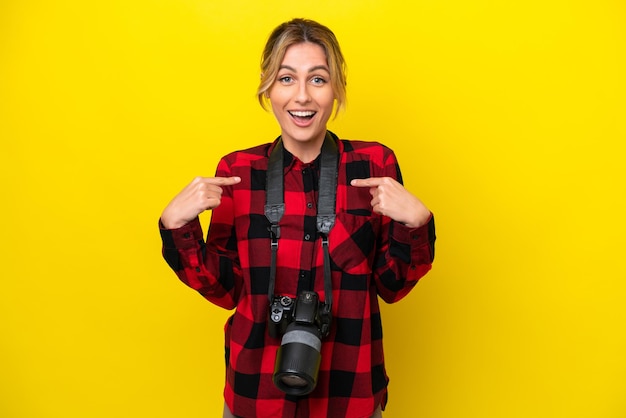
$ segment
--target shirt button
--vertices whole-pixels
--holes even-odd
[[[310,234],[306,234],[304,237],[305,240],[308,241],[312,238],[311,237]]]
[[[310,202],[307,203],[307,208],[311,209],[313,206],[314,205]]]
[[[190,233],[184,233],[183,236],[183,238],[188,239],[190,238]]]

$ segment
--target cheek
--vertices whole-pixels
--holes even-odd
[[[269,97],[270,101],[270,104],[273,115],[275,119],[281,126],[286,119],[287,115],[285,111],[285,101],[280,99],[281,98],[273,95]]]
[[[269,101],[272,111],[276,117],[278,117],[283,114],[284,101],[280,100],[280,98],[273,95],[269,96]]]
[[[331,86],[329,85],[328,84],[327,89],[324,90],[325,99],[327,103],[330,103],[331,107],[334,102],[335,98],[334,92]]]
[[[267,92],[267,96],[273,108],[274,107],[279,107],[286,101],[285,97],[287,93],[283,90],[279,88],[273,87]]]
[[[322,97],[321,96],[319,102],[325,109],[329,109],[332,110],[334,106],[335,101],[333,91],[325,93]]]

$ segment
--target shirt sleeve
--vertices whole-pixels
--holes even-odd
[[[159,222],[160,232],[162,240],[162,253],[165,260],[183,283],[200,293],[204,297],[211,302],[226,309],[233,309],[236,305],[242,286],[242,274],[237,253],[234,227],[232,187],[224,187],[220,206],[213,211],[211,225],[209,230],[210,246],[205,242],[201,225],[198,218],[178,229],[167,229]],[[219,210],[219,222],[215,222],[215,212]],[[224,164],[220,162],[220,167],[224,171]],[[221,172],[220,176],[227,176]]]
[[[390,303],[398,301],[407,295],[422,277],[431,270],[435,252],[435,226],[434,217],[432,212],[427,223],[417,228],[410,228],[400,223],[383,216],[383,226],[379,244],[377,257],[374,267],[374,278],[378,293],[385,302]],[[402,178],[399,166],[393,153],[390,149],[384,164],[383,175],[391,177],[402,183]]]

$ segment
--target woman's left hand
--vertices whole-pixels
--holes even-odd
[[[394,179],[390,177],[373,177],[364,179],[356,179],[352,180],[351,185],[357,187],[368,187],[372,196],[371,204],[374,212],[389,217],[395,221],[400,222],[411,228],[415,228],[424,225],[430,217],[430,210],[415,196],[407,190],[404,186]]]

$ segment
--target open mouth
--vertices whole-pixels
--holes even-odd
[[[316,112],[314,111],[288,111],[288,112],[295,121],[301,123],[305,124],[311,120],[316,114]]]

